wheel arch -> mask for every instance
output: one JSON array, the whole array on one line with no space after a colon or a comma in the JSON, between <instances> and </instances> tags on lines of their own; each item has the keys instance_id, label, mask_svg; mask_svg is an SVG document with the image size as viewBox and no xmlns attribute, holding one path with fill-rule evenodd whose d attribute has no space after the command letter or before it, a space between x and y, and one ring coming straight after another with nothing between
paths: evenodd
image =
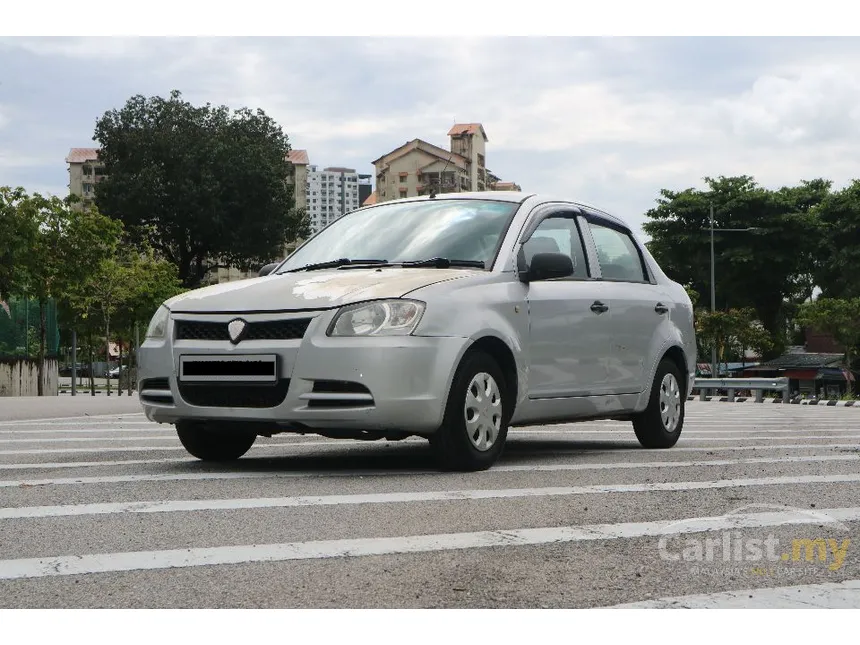
<instances>
[{"instance_id":1,"label":"wheel arch","mask_svg":"<svg viewBox=\"0 0 860 645\"><path fill-rule=\"evenodd\" d=\"M491 335L484 335L474 340L466 350L458 363L458 367L469 354L480 351L486 353L498 363L505 380L506 394L511 402L511 408L507 419L512 418L516 408L520 391L519 372L513 351L507 343L499 337Z\"/></svg>"}]
</instances>

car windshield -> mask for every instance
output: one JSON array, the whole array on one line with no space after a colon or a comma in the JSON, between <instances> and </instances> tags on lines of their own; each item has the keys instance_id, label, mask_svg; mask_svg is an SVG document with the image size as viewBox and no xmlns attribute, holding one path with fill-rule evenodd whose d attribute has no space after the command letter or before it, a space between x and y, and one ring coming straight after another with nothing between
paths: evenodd
<instances>
[{"instance_id":1,"label":"car windshield","mask_svg":"<svg viewBox=\"0 0 860 645\"><path fill-rule=\"evenodd\" d=\"M439 199L433 200L385 204L349 214L337 220L300 248L278 269L278 274L316 265L347 265L349 260L356 264L369 263L405 263L444 258L454 266L458 263L489 267L495 256L499 245L519 204L510 202L467 199Z\"/></svg>"}]
</instances>

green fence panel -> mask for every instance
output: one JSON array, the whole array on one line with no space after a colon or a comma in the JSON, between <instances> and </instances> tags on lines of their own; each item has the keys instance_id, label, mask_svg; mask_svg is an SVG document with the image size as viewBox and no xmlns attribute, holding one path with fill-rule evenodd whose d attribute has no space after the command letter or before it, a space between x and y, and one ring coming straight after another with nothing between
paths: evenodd
<instances>
[{"instance_id":1,"label":"green fence panel","mask_svg":"<svg viewBox=\"0 0 860 645\"><path fill-rule=\"evenodd\" d=\"M11 298L5 301L0 301L0 358L38 358L40 342L40 309L38 299L28 298ZM57 357L60 337L56 302L52 300L44 302L46 342L46 357Z\"/></svg>"}]
</instances>

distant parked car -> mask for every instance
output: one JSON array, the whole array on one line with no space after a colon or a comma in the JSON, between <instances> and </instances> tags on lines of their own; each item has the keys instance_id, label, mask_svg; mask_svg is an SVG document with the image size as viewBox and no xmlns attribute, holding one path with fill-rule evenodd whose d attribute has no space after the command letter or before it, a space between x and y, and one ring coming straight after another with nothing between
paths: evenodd
<instances>
[{"instance_id":1,"label":"distant parked car","mask_svg":"<svg viewBox=\"0 0 860 645\"><path fill-rule=\"evenodd\" d=\"M89 364L78 363L76 366L76 375L79 377L85 377L89 375ZM73 372L71 364L67 364L60 367L58 371L59 376L64 377L71 377Z\"/></svg>"},{"instance_id":2,"label":"distant parked car","mask_svg":"<svg viewBox=\"0 0 860 645\"><path fill-rule=\"evenodd\" d=\"M108 375L109 378L112 379L119 378L120 374L123 369L121 366L118 366L113 368L109 370Z\"/></svg>"},{"instance_id":3,"label":"distant parked car","mask_svg":"<svg viewBox=\"0 0 860 645\"><path fill-rule=\"evenodd\" d=\"M501 454L509 426L608 418L630 420L642 447L667 449L676 443L683 426L685 403L694 383L696 350L691 303L683 287L668 278L623 220L581 203L513 192L489 192L396 200L359 209L331 223L276 267L265 267L260 278L200 288L166 301L152 319L140 352L139 392L148 419L175 424L181 441L191 454L206 461L240 458L259 436L285 432L317 433L326 437L397 440L413 434L428 438L445 469L475 470L489 468Z\"/></svg>"}]
</instances>

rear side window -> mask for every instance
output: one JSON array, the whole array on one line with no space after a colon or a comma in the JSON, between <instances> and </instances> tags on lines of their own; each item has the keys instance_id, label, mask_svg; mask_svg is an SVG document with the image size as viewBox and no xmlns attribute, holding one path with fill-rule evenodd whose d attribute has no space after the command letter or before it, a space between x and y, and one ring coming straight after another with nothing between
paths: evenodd
<instances>
[{"instance_id":1,"label":"rear side window","mask_svg":"<svg viewBox=\"0 0 860 645\"><path fill-rule=\"evenodd\" d=\"M634 282L648 282L642 258L632 238L629 234L608 227L593 223L589 223L590 228L597 251L598 259L603 279Z\"/></svg>"}]
</instances>

